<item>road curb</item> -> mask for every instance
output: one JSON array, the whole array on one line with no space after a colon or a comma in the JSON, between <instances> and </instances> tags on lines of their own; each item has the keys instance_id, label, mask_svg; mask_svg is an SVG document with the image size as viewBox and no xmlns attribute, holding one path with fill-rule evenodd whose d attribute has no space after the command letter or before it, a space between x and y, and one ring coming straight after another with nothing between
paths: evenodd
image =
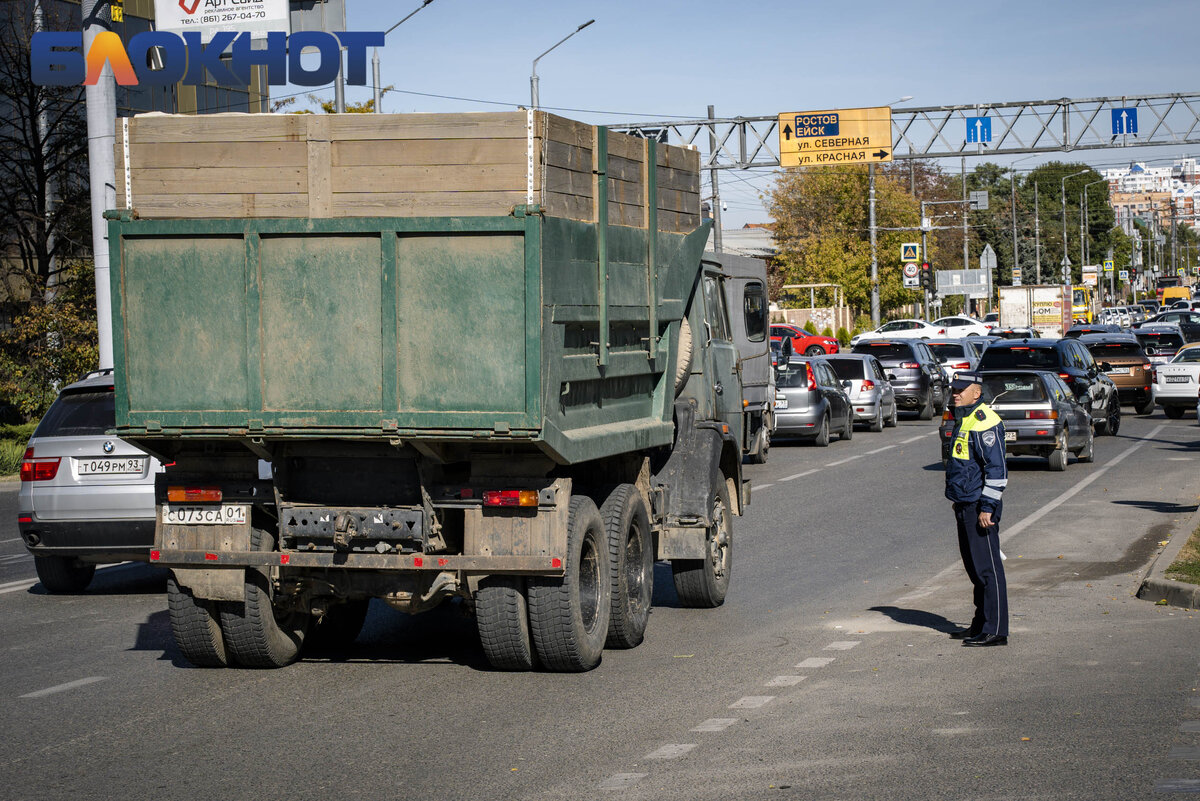
<instances>
[{"instance_id":1,"label":"road curb","mask_svg":"<svg viewBox=\"0 0 1200 801\"><path fill-rule=\"evenodd\" d=\"M1165 573L1191 535L1200 525L1200 508L1187 519L1184 524L1173 533L1167 545L1162 548L1144 573L1135 596L1140 599L1152 601L1156 603L1165 600L1168 605L1188 609L1200 609L1200 585L1166 579Z\"/></svg>"}]
</instances>

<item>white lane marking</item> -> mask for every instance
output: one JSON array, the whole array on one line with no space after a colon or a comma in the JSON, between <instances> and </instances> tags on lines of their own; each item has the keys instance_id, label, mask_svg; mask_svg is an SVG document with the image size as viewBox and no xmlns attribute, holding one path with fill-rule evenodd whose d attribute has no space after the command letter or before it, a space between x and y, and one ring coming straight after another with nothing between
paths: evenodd
<instances>
[{"instance_id":1,"label":"white lane marking","mask_svg":"<svg viewBox=\"0 0 1200 801\"><path fill-rule=\"evenodd\" d=\"M649 774L643 773L618 773L606 779L599 784L599 789L606 790L619 790L628 788L647 776Z\"/></svg>"},{"instance_id":2,"label":"white lane marking","mask_svg":"<svg viewBox=\"0 0 1200 801\"><path fill-rule=\"evenodd\" d=\"M896 599L895 603L900 604L907 603L929 596L941 588L937 585L920 587L904 596Z\"/></svg>"},{"instance_id":3,"label":"white lane marking","mask_svg":"<svg viewBox=\"0 0 1200 801\"><path fill-rule=\"evenodd\" d=\"M783 675L779 675L765 683L764 686L773 687L787 687L794 686L805 680L807 676Z\"/></svg>"},{"instance_id":4,"label":"white lane marking","mask_svg":"<svg viewBox=\"0 0 1200 801\"><path fill-rule=\"evenodd\" d=\"M666 744L657 749L644 757L644 759L651 759L662 760L678 758L697 748L697 744Z\"/></svg>"},{"instance_id":5,"label":"white lane marking","mask_svg":"<svg viewBox=\"0 0 1200 801\"><path fill-rule=\"evenodd\" d=\"M837 461L828 464L827 467L831 467L836 466L847 463L856 459L863 458L864 454L859 454L854 456L853 456Z\"/></svg>"},{"instance_id":6,"label":"white lane marking","mask_svg":"<svg viewBox=\"0 0 1200 801\"><path fill-rule=\"evenodd\" d=\"M1180 732L1189 733L1196 733L1200 732L1200 720L1191 720L1185 721L1180 725Z\"/></svg>"},{"instance_id":7,"label":"white lane marking","mask_svg":"<svg viewBox=\"0 0 1200 801\"><path fill-rule=\"evenodd\" d=\"M824 650L845 651L851 649L862 643L860 641L837 641L825 646Z\"/></svg>"},{"instance_id":8,"label":"white lane marking","mask_svg":"<svg viewBox=\"0 0 1200 801\"><path fill-rule=\"evenodd\" d=\"M0 540L0 544L4 544L14 542L20 541L21 538L17 537L19 538L13 538L4 540Z\"/></svg>"},{"instance_id":9,"label":"white lane marking","mask_svg":"<svg viewBox=\"0 0 1200 801\"><path fill-rule=\"evenodd\" d=\"M786 477L778 479L779 482L791 481L800 478L817 473L819 469L812 469Z\"/></svg>"},{"instance_id":10,"label":"white lane marking","mask_svg":"<svg viewBox=\"0 0 1200 801\"><path fill-rule=\"evenodd\" d=\"M38 579L31 579L8 583L4 585L0 585L0 594L5 594L27 590L40 582Z\"/></svg>"},{"instance_id":11,"label":"white lane marking","mask_svg":"<svg viewBox=\"0 0 1200 801\"><path fill-rule=\"evenodd\" d=\"M865 455L873 455L897 447L896 445L889 445L871 451L867 451Z\"/></svg>"},{"instance_id":12,"label":"white lane marking","mask_svg":"<svg viewBox=\"0 0 1200 801\"><path fill-rule=\"evenodd\" d=\"M1164 460L1169 461L1193 461L1195 457L1169 457Z\"/></svg>"},{"instance_id":13,"label":"white lane marking","mask_svg":"<svg viewBox=\"0 0 1200 801\"><path fill-rule=\"evenodd\" d=\"M907 444L918 441L926 435L922 434L902 441L900 444Z\"/></svg>"},{"instance_id":14,"label":"white lane marking","mask_svg":"<svg viewBox=\"0 0 1200 801\"><path fill-rule=\"evenodd\" d=\"M1154 436L1167 425L1161 424L1117 456L1088 476L1014 525L1008 528L1001 536L1002 543L1010 539L1038 521L1044 516L1073 497L1139 448L1152 440Z\"/></svg>"},{"instance_id":15,"label":"white lane marking","mask_svg":"<svg viewBox=\"0 0 1200 801\"><path fill-rule=\"evenodd\" d=\"M19 696L21 698L39 698L60 692L67 691L88 685L105 680L106 677L94 676L58 685Z\"/></svg>"},{"instance_id":16,"label":"white lane marking","mask_svg":"<svg viewBox=\"0 0 1200 801\"><path fill-rule=\"evenodd\" d=\"M711 718L704 721L697 726L691 729L692 732L721 732L738 722L738 719L722 718Z\"/></svg>"},{"instance_id":17,"label":"white lane marking","mask_svg":"<svg viewBox=\"0 0 1200 801\"><path fill-rule=\"evenodd\" d=\"M816 668L825 667L836 660L832 657L810 657L795 665L796 668L806 669L807 668Z\"/></svg>"},{"instance_id":18,"label":"white lane marking","mask_svg":"<svg viewBox=\"0 0 1200 801\"><path fill-rule=\"evenodd\" d=\"M1191 793L1200 792L1200 780L1196 779L1161 779L1156 782L1154 789L1154 793L1172 793L1176 792L1185 793Z\"/></svg>"},{"instance_id":19,"label":"white lane marking","mask_svg":"<svg viewBox=\"0 0 1200 801\"><path fill-rule=\"evenodd\" d=\"M735 709L752 709L759 708L774 700L775 696L746 696L731 704L728 708Z\"/></svg>"},{"instance_id":20,"label":"white lane marking","mask_svg":"<svg viewBox=\"0 0 1200 801\"><path fill-rule=\"evenodd\" d=\"M772 482L760 485L752 485L752 491L759 491L773 486Z\"/></svg>"},{"instance_id":21,"label":"white lane marking","mask_svg":"<svg viewBox=\"0 0 1200 801\"><path fill-rule=\"evenodd\" d=\"M31 561L33 557L29 554L11 554L0 557L0 562L7 563L12 563L20 561Z\"/></svg>"}]
</instances>

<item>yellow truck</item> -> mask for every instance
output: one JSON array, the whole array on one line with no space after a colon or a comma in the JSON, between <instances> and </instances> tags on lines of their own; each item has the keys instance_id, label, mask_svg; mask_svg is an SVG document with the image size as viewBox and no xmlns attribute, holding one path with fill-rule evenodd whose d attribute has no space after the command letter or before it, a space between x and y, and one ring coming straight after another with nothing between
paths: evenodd
<instances>
[{"instance_id":1,"label":"yellow truck","mask_svg":"<svg viewBox=\"0 0 1200 801\"><path fill-rule=\"evenodd\" d=\"M1072 295L1071 311L1073 324L1089 324L1094 322L1094 288L1087 286L1072 286Z\"/></svg>"}]
</instances>

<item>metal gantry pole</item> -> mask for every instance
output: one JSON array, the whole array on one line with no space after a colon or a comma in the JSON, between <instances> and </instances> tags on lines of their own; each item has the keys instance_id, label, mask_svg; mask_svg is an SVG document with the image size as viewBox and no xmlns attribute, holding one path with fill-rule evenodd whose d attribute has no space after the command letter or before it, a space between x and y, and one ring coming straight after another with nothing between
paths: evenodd
<instances>
[{"instance_id":1,"label":"metal gantry pole","mask_svg":"<svg viewBox=\"0 0 1200 801\"><path fill-rule=\"evenodd\" d=\"M880 300L878 266L877 245L876 200L876 170L875 163L871 162L868 166L869 196L869 230L871 261L871 293L870 300L872 325L877 328L880 324Z\"/></svg>"},{"instance_id":2,"label":"metal gantry pole","mask_svg":"<svg viewBox=\"0 0 1200 801\"><path fill-rule=\"evenodd\" d=\"M962 197L963 203L962 210L963 232L963 270L969 269L969 239L968 214L969 210L966 177L965 160L965 155L961 159L962 191Z\"/></svg>"},{"instance_id":3,"label":"metal gantry pole","mask_svg":"<svg viewBox=\"0 0 1200 801\"><path fill-rule=\"evenodd\" d=\"M930 262L932 271L932 263L929 258L927 247L926 203L926 201L921 201L920 213L921 235L921 251L920 255L923 262ZM930 300L928 288L923 288L923 319L929 320L929 306Z\"/></svg>"}]
</instances>

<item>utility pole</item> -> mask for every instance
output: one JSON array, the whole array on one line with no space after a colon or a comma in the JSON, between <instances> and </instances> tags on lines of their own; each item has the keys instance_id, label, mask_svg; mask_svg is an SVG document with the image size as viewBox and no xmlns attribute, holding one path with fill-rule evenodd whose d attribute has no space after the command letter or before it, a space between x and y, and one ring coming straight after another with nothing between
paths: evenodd
<instances>
[{"instance_id":1,"label":"utility pole","mask_svg":"<svg viewBox=\"0 0 1200 801\"><path fill-rule=\"evenodd\" d=\"M876 197L876 172L875 163L871 162L868 166L869 192L869 233L871 257L871 294L870 298L872 325L877 328L880 324L880 303L877 250Z\"/></svg>"},{"instance_id":2,"label":"utility pole","mask_svg":"<svg viewBox=\"0 0 1200 801\"><path fill-rule=\"evenodd\" d=\"M1040 225L1039 202L1038 182L1035 181L1035 249L1036 271L1035 283L1041 284L1040 239Z\"/></svg>"},{"instance_id":3,"label":"utility pole","mask_svg":"<svg viewBox=\"0 0 1200 801\"><path fill-rule=\"evenodd\" d=\"M88 141L90 194L98 334L99 368L113 368L112 319L109 274L109 245L103 211L116 207L114 150L115 142L115 77L107 59L96 84L85 86L85 95ZM108 0L82 0L83 50L89 53L97 34L111 29Z\"/></svg>"},{"instance_id":4,"label":"utility pole","mask_svg":"<svg viewBox=\"0 0 1200 801\"><path fill-rule=\"evenodd\" d=\"M723 253L723 244L721 224L721 205L719 193L718 169L710 169L710 175L712 202L712 209L714 232L713 240L715 253ZM709 133L710 156L714 165L717 161L716 157L717 143L714 127L710 126ZM715 119L715 108L712 104L707 109L709 119Z\"/></svg>"},{"instance_id":5,"label":"utility pole","mask_svg":"<svg viewBox=\"0 0 1200 801\"><path fill-rule=\"evenodd\" d=\"M961 159L962 193L962 198L963 202L962 209L963 235L963 270L969 269L969 239L968 216L969 207L966 180L965 155Z\"/></svg>"},{"instance_id":6,"label":"utility pole","mask_svg":"<svg viewBox=\"0 0 1200 801\"><path fill-rule=\"evenodd\" d=\"M930 262L927 247L927 234L930 226L926 217L926 201L921 201L920 213L921 239L921 259L925 262ZM929 313L930 297L928 288L923 288L923 319L928 321L930 316Z\"/></svg>"},{"instance_id":7,"label":"utility pole","mask_svg":"<svg viewBox=\"0 0 1200 801\"><path fill-rule=\"evenodd\" d=\"M1020 265L1016 222L1016 210L1017 198L1015 188L1015 170L1010 170L1010 197L1013 249L1013 264L1014 270L1020 270Z\"/></svg>"},{"instance_id":8,"label":"utility pole","mask_svg":"<svg viewBox=\"0 0 1200 801\"><path fill-rule=\"evenodd\" d=\"M46 194L43 210L43 222L46 232L46 248L49 257L45 295L47 300L53 300L59 280L56 255L56 237L53 226L56 211L57 197L56 180L48 176L46 180ZM38 142L44 164L48 155L50 122L45 97L39 96L36 117L36 127L35 140ZM43 31L45 27L43 0L34 0L33 19L33 30L35 34Z\"/></svg>"}]
</instances>

